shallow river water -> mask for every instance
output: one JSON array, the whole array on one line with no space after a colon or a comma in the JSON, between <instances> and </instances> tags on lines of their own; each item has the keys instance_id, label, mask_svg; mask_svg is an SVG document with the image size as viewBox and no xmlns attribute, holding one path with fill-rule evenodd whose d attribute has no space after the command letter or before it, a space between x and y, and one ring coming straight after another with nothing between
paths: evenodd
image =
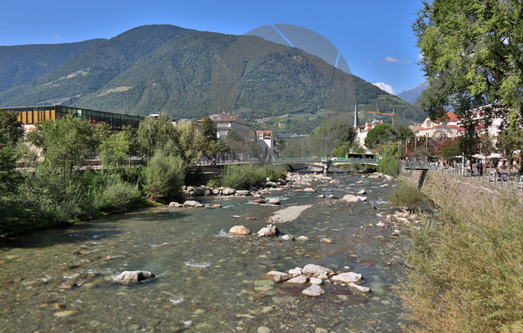
<instances>
[{"instance_id":1,"label":"shallow river water","mask_svg":"<svg viewBox=\"0 0 523 333\"><path fill-rule=\"evenodd\" d=\"M282 205L278 207L251 204L252 198L195 198L203 203L220 203L223 208L171 209L166 207L150 208L75 224L68 228L43 231L0 244L0 332L125 332L129 331L172 332L313 332L322 327L328 332L398 332L406 324L400 317L402 310L397 294L392 290L404 268L396 251L402 237L389 236L393 230L368 226L382 220L375 215L390 210L385 204L387 196L393 189L394 182L364 178L356 175L334 175L342 184L313 183L317 193L301 193L291 189L266 196L280 198ZM372 288L372 293L362 294L346 286L326 284L322 287L327 293L317 299L299 294L306 286L272 282L263 276L271 270L286 271L309 263L320 264L336 272L349 270L363 274L363 285ZM275 238L258 238L255 233L263 227L271 214L287 206L313 204L296 221L277 225L282 233L310 237L309 241L279 241ZM148 282L126 287L113 281L124 270L146 270L158 276ZM351 203L316 198L317 194L333 194L339 197L363 188L367 190L368 203ZM226 234L233 225L243 225L253 231L252 235L231 237ZM319 243L322 236L331 239L333 244ZM362 179L364 184L354 184ZM253 216L257 220L245 220Z\"/></svg>"}]
</instances>

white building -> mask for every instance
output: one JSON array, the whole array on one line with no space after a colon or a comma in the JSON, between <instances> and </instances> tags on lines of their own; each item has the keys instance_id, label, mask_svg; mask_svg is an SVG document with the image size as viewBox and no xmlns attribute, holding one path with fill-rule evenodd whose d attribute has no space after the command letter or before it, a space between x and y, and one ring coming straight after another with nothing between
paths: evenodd
<instances>
[{"instance_id":1,"label":"white building","mask_svg":"<svg viewBox=\"0 0 523 333\"><path fill-rule=\"evenodd\" d=\"M416 137L425 137L437 140L440 140L444 137L453 139L458 137L460 131L459 124L459 117L455 114L451 112L446 112L446 114L441 120L437 121L431 121L428 117L419 125L412 125L408 127L415 133Z\"/></svg>"},{"instance_id":2,"label":"white building","mask_svg":"<svg viewBox=\"0 0 523 333\"><path fill-rule=\"evenodd\" d=\"M225 140L229 130L233 130L243 138L247 142L249 139L250 125L248 125L245 119L239 115L234 115L222 114L218 113L210 115L211 120L213 121L216 126L217 130L217 135L220 140Z\"/></svg>"},{"instance_id":3,"label":"white building","mask_svg":"<svg viewBox=\"0 0 523 333\"><path fill-rule=\"evenodd\" d=\"M274 140L273 131L265 131L259 130L257 131L256 132L256 141L261 147L263 152L267 151L267 155L272 158L274 151Z\"/></svg>"},{"instance_id":4,"label":"white building","mask_svg":"<svg viewBox=\"0 0 523 333\"><path fill-rule=\"evenodd\" d=\"M364 125L357 128L357 137L356 139L362 147L365 147L365 140L369 131L379 125L384 123L373 118L373 122L369 122ZM373 148L371 147L366 147L369 148Z\"/></svg>"}]
</instances>

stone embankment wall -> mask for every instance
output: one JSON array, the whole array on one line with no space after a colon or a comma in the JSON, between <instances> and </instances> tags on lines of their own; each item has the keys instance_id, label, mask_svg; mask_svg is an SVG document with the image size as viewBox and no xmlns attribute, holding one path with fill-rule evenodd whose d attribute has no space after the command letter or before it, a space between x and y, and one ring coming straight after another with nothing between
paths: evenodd
<instances>
[{"instance_id":1,"label":"stone embankment wall","mask_svg":"<svg viewBox=\"0 0 523 333\"><path fill-rule=\"evenodd\" d=\"M435 202L438 206L453 205L476 205L485 202L491 202L502 195L504 193L503 189L495 187L483 182L469 178L430 170L427 171L421 191ZM402 181L409 182L418 186L422 174L422 170L405 170L401 169L400 178Z\"/></svg>"}]
</instances>

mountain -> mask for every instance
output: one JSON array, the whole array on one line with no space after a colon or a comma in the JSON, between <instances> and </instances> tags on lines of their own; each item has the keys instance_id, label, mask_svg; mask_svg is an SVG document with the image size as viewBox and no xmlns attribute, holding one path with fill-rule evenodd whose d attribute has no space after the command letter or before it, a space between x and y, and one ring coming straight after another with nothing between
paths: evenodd
<instances>
[{"instance_id":1,"label":"mountain","mask_svg":"<svg viewBox=\"0 0 523 333\"><path fill-rule=\"evenodd\" d=\"M87 41L72 43L33 45L7 46L0 46L0 92L19 85L25 84L42 76L56 69L72 57L84 50L102 43L106 39L95 39Z\"/></svg>"},{"instance_id":2,"label":"mountain","mask_svg":"<svg viewBox=\"0 0 523 333\"><path fill-rule=\"evenodd\" d=\"M322 60L299 49L270 42L255 36L239 36L190 30L168 25L155 25L135 28L78 53L55 70L26 84L17 86L0 93L0 106L60 104L127 114L144 114L165 111L173 118L199 118L218 111L240 113L252 123L255 119L288 115L284 121L291 127L299 129L300 133L308 133L324 118L342 114L349 118L357 101L360 109L374 110L377 105L384 112L396 110L406 122L416 122L424 118L420 110L383 91L362 79L337 69Z\"/></svg>"},{"instance_id":3,"label":"mountain","mask_svg":"<svg viewBox=\"0 0 523 333\"><path fill-rule=\"evenodd\" d=\"M399 98L413 105L415 105L417 100L421 95L423 91L424 91L428 84L427 82L424 82L412 89L404 91L397 95Z\"/></svg>"}]
</instances>

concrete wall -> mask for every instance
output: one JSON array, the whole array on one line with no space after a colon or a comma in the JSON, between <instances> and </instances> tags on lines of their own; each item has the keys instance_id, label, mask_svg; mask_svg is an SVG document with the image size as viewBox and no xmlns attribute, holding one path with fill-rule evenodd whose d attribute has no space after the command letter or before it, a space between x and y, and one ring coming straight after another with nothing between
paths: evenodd
<instances>
[{"instance_id":1,"label":"concrete wall","mask_svg":"<svg viewBox=\"0 0 523 333\"><path fill-rule=\"evenodd\" d=\"M482 182L469 177L465 177L429 170L426 175L421 191L435 202L438 206L451 205L464 205L469 206L491 201L499 197L502 193L503 189L492 186L487 183ZM404 170L402 169L400 173L400 180L414 184L418 186L422 171L418 170Z\"/></svg>"}]
</instances>

